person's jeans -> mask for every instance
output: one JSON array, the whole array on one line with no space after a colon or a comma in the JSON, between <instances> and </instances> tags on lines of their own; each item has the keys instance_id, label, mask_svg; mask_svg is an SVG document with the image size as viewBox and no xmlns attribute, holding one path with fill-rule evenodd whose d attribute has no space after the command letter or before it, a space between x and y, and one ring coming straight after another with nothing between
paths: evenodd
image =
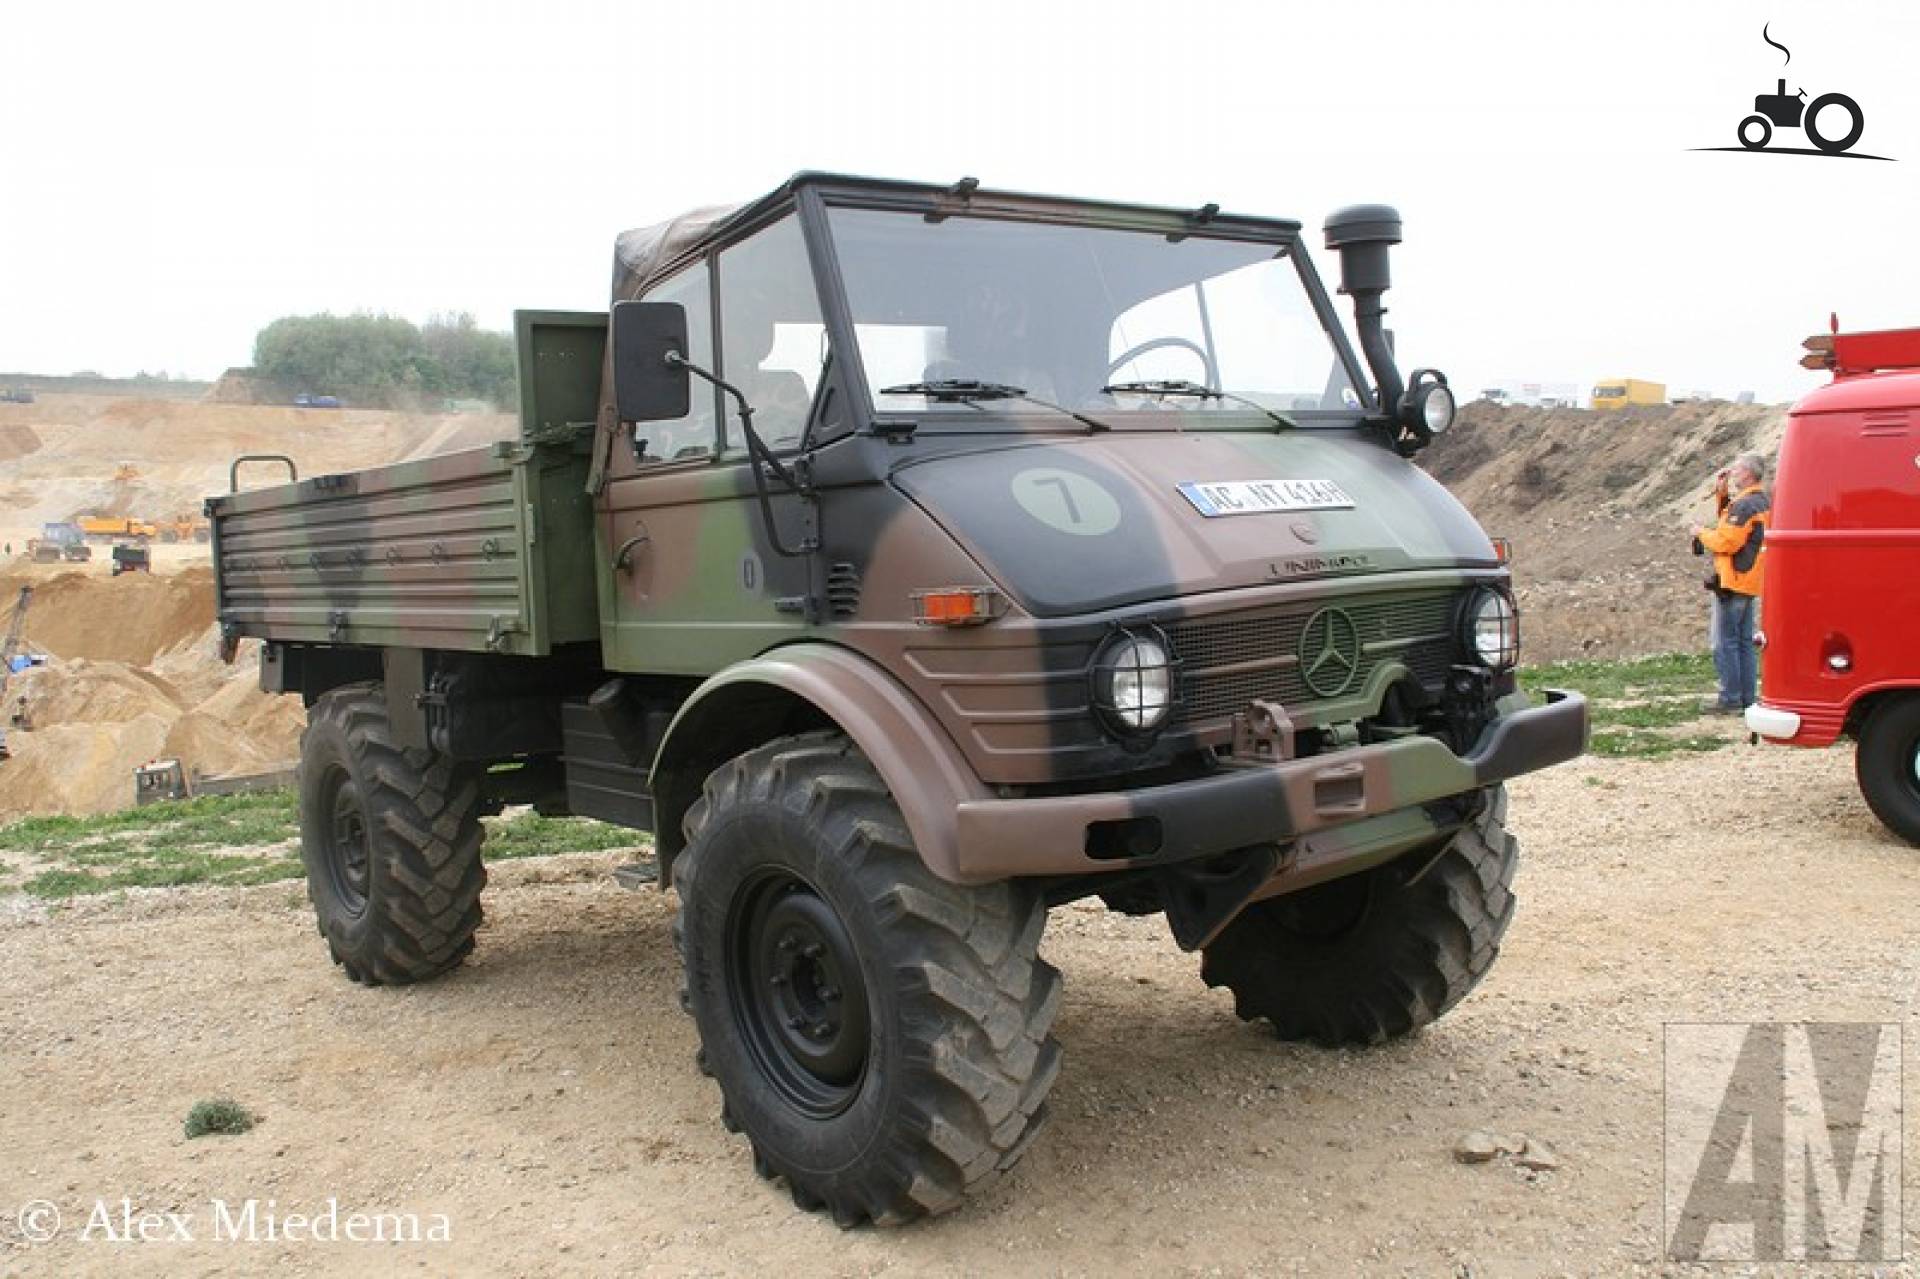
<instances>
[{"instance_id":1,"label":"person's jeans","mask_svg":"<svg viewBox=\"0 0 1920 1279\"><path fill-rule=\"evenodd\" d=\"M1713 654L1719 684L1718 701L1722 707L1741 709L1754 703L1757 690L1757 655L1753 643L1757 600L1754 596L1730 593L1716 597L1713 635Z\"/></svg>"}]
</instances>

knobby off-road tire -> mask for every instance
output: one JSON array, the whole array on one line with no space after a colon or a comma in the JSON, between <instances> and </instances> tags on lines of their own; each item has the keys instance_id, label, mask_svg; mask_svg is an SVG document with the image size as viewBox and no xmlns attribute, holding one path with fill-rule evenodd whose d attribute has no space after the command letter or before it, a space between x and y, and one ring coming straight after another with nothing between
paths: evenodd
<instances>
[{"instance_id":1,"label":"knobby off-road tire","mask_svg":"<svg viewBox=\"0 0 1920 1279\"><path fill-rule=\"evenodd\" d=\"M775 740L716 769L685 820L686 847L671 869L680 904L674 937L683 962L682 1006L698 1023L700 1067L721 1087L723 1124L748 1137L759 1174L786 1179L797 1206L827 1210L840 1225L893 1224L953 1209L967 1194L1016 1162L1042 1127L1061 1053L1049 1033L1059 1001L1060 974L1037 955L1046 909L1034 890L1017 882L962 888L937 879L923 866L892 797L868 760L838 732L816 732Z\"/></svg>"},{"instance_id":2,"label":"knobby off-road tire","mask_svg":"<svg viewBox=\"0 0 1920 1279\"><path fill-rule=\"evenodd\" d=\"M1874 709L1861 729L1856 750L1856 778L1870 809L1895 834L1910 843L1920 847L1920 696L1909 695L1882 703Z\"/></svg>"},{"instance_id":3,"label":"knobby off-road tire","mask_svg":"<svg viewBox=\"0 0 1920 1279\"><path fill-rule=\"evenodd\" d=\"M1511 888L1519 844L1505 829L1506 795L1496 786L1479 816L1455 835L1437 858L1415 853L1369 871L1251 906L1203 951L1202 976L1209 986L1229 989L1241 1020L1267 1019L1283 1040L1309 1040L1327 1046L1377 1043L1414 1032L1447 1012L1478 984L1492 966L1515 907Z\"/></svg>"},{"instance_id":4,"label":"knobby off-road tire","mask_svg":"<svg viewBox=\"0 0 1920 1279\"><path fill-rule=\"evenodd\" d=\"M313 705L302 740L299 785L303 861L319 930L348 978L369 985L405 984L437 976L457 966L471 950L482 915L480 899L486 876L481 857L479 770L425 750L400 748L391 737L383 687L364 683L331 690Z\"/></svg>"}]
</instances>

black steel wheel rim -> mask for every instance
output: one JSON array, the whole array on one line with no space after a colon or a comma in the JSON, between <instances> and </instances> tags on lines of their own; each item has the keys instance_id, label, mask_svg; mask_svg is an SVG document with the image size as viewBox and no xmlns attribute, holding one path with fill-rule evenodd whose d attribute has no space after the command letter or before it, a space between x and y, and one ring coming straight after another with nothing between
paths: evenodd
<instances>
[{"instance_id":1,"label":"black steel wheel rim","mask_svg":"<svg viewBox=\"0 0 1920 1279\"><path fill-rule=\"evenodd\" d=\"M359 915L366 909L371 857L369 832L359 789L345 769L336 768L329 771L326 783L327 800L321 809L326 815L324 858L329 881L336 897L350 914Z\"/></svg>"},{"instance_id":2,"label":"black steel wheel rim","mask_svg":"<svg viewBox=\"0 0 1920 1279\"><path fill-rule=\"evenodd\" d=\"M1300 893L1283 895L1267 901L1267 918L1291 937L1311 945L1335 946L1358 931L1369 915L1374 901L1374 873L1362 873L1337 879Z\"/></svg>"},{"instance_id":3,"label":"black steel wheel rim","mask_svg":"<svg viewBox=\"0 0 1920 1279\"><path fill-rule=\"evenodd\" d=\"M783 867L762 871L741 885L729 909L726 940L728 1003L737 1031L762 1076L787 1104L811 1119L828 1119L846 1110L858 1094L866 1074L871 1047L870 1013L866 988L852 941L834 908L807 882Z\"/></svg>"}]
</instances>

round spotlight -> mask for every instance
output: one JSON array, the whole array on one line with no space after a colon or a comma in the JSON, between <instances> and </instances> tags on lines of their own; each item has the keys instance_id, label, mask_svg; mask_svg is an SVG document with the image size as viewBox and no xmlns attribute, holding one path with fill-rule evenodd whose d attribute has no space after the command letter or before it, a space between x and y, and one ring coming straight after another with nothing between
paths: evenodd
<instances>
[{"instance_id":1,"label":"round spotlight","mask_svg":"<svg viewBox=\"0 0 1920 1279\"><path fill-rule=\"evenodd\" d=\"M1510 598L1502 591L1482 588L1472 596L1464 613L1463 645L1476 661L1494 670L1510 670L1517 662L1520 641L1517 611Z\"/></svg>"},{"instance_id":2,"label":"round spotlight","mask_svg":"<svg viewBox=\"0 0 1920 1279\"><path fill-rule=\"evenodd\" d=\"M1121 631L1106 643L1098 653L1092 671L1092 693L1094 705L1109 724L1124 734L1143 734L1159 728L1167 718L1172 708L1173 669L1168 649L1162 636Z\"/></svg>"}]
</instances>

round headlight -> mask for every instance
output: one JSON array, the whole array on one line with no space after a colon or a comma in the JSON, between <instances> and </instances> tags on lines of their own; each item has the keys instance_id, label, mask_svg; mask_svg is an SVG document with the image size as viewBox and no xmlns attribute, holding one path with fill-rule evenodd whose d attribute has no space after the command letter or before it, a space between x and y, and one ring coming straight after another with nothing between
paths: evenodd
<instances>
[{"instance_id":1,"label":"round headlight","mask_svg":"<svg viewBox=\"0 0 1920 1279\"><path fill-rule=\"evenodd\" d=\"M1455 413L1455 402L1450 388L1443 384L1437 384L1429 387L1422 406L1423 421L1427 430L1432 436L1444 433L1452 424Z\"/></svg>"},{"instance_id":2,"label":"round headlight","mask_svg":"<svg viewBox=\"0 0 1920 1279\"><path fill-rule=\"evenodd\" d=\"M1101 650L1094 667L1094 701L1101 712L1115 726L1125 732L1146 732L1161 726L1172 708L1172 664L1165 644L1153 637L1122 633Z\"/></svg>"},{"instance_id":3,"label":"round headlight","mask_svg":"<svg viewBox=\"0 0 1920 1279\"><path fill-rule=\"evenodd\" d=\"M1475 594L1466 613L1465 644L1472 656L1482 664L1496 670L1506 670L1516 665L1519 649L1519 633L1517 612L1511 600L1504 592L1486 589Z\"/></svg>"}]
</instances>

